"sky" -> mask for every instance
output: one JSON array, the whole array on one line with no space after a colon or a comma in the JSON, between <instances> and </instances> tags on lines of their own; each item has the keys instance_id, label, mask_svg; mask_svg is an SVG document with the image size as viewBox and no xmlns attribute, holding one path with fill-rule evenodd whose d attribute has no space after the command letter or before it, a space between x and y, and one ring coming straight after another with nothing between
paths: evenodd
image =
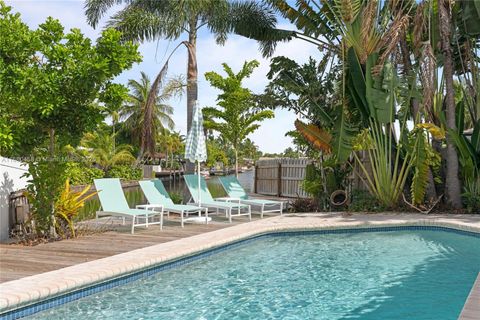
<instances>
[{"instance_id":1,"label":"sky","mask_svg":"<svg viewBox=\"0 0 480 320\"><path fill-rule=\"evenodd\" d=\"M225 62L237 73L246 60L250 61L254 59L259 61L260 65L254 72L250 78L244 81L244 86L256 93L262 93L268 82L266 75L269 71L270 59L264 59L259 51L256 41L230 34L224 46L217 45L212 35L203 27L199 33L197 43L199 102L201 106L216 106L216 99L219 91L210 87L204 76L205 72L212 71L225 75L221 64ZM84 2L75 0L6 0L7 5L11 6L15 12L19 12L23 21L34 30L50 16L59 20L67 31L73 28L78 28L87 36L93 39L97 38L108 16L118 8L112 9L95 29L88 25L84 13ZM259 147L261 151L269 153L278 153L293 145L290 137L285 137L285 133L294 129L294 121L297 116L291 111L277 109L275 113L275 118L266 120L262 123L260 128L249 136ZM188 39L186 34L173 41L160 40L141 44L139 50L143 57L143 62L136 64L129 70L125 71L117 78L116 82L126 84L129 79L139 79L141 70L146 72L153 80L161 69L167 57L180 41ZM315 46L300 40L293 40L287 43L280 43L273 56L285 56L295 60L300 63L308 60L309 56L318 57L319 53ZM176 126L175 130L180 131L186 135L187 130L186 113L186 96L169 101L174 108L174 119ZM185 48L180 48L171 58L168 72L170 77L186 73L187 52ZM292 30L295 28L285 20L279 17L279 27Z\"/></svg>"}]
</instances>

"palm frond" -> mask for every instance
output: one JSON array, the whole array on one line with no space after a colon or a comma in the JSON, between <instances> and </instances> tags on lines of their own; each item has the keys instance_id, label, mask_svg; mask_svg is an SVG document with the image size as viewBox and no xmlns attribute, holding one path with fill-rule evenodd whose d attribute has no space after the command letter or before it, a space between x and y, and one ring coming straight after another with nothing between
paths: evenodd
<instances>
[{"instance_id":1,"label":"palm frond","mask_svg":"<svg viewBox=\"0 0 480 320\"><path fill-rule=\"evenodd\" d=\"M85 9L85 13L87 17L87 22L94 28L96 27L99 21L108 10L112 7L118 4L132 2L129 0L87 0L84 7Z\"/></svg>"}]
</instances>

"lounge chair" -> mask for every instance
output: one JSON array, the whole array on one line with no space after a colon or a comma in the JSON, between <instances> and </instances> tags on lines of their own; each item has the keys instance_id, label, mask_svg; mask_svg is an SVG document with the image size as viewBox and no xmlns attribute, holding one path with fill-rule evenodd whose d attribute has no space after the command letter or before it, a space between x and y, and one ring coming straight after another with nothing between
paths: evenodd
<instances>
[{"instance_id":1,"label":"lounge chair","mask_svg":"<svg viewBox=\"0 0 480 320\"><path fill-rule=\"evenodd\" d=\"M148 225L159 224L161 230L163 227L163 206L159 205L139 205L134 209L130 208L127 202L121 186L120 180L117 178L108 178L104 179L95 179L94 182L101 205L102 210L96 211L96 219L102 216L117 216L122 218L125 225L125 218L132 218L132 223L131 232L133 235L135 227L144 226L148 229ZM160 217L160 221L149 221L149 219L159 215ZM142 224L138 221L142 219L146 220Z\"/></svg>"},{"instance_id":2,"label":"lounge chair","mask_svg":"<svg viewBox=\"0 0 480 320\"><path fill-rule=\"evenodd\" d=\"M247 204L253 207L259 207L260 209L261 218L263 218L264 213L268 213L279 212L281 216L283 213L284 203L280 201L276 201L263 199L254 199L250 198L235 176L225 176L223 177L218 177L221 183L229 197L224 199L239 200L240 203Z\"/></svg>"},{"instance_id":3,"label":"lounge chair","mask_svg":"<svg viewBox=\"0 0 480 320\"><path fill-rule=\"evenodd\" d=\"M168 213L172 212L175 213L179 213L181 217L181 226L184 227L184 221L189 221L185 219L185 214L188 218L188 213L198 213L199 218L204 210L206 214L205 218L205 222L208 223L208 209L196 206L188 205L174 204L167 192L161 180L157 179L153 179L151 180L144 180L138 182L149 204L159 204L163 206L164 210Z\"/></svg>"},{"instance_id":4,"label":"lounge chair","mask_svg":"<svg viewBox=\"0 0 480 320\"><path fill-rule=\"evenodd\" d=\"M201 176L200 189L200 199L199 196L198 179L198 175L193 174L191 175L184 175L184 179L192 197L194 201L194 204L208 209L212 208L216 209L217 214L220 209L225 211L226 216L229 218L229 222L232 223L232 217L237 216L248 216L251 221L251 206L239 203L235 203L222 201L216 201L211 195L208 189L204 178ZM235 209L236 213L233 213Z\"/></svg>"}]
</instances>

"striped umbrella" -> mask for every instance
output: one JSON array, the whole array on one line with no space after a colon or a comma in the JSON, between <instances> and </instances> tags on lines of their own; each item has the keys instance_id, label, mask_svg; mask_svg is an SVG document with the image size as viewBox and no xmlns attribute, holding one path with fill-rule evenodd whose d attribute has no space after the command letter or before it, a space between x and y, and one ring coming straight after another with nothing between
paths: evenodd
<instances>
[{"instance_id":1,"label":"striped umbrella","mask_svg":"<svg viewBox=\"0 0 480 320\"><path fill-rule=\"evenodd\" d=\"M200 164L200 162L207 160L207 154L205 138L203 126L203 119L202 110L197 101L194 107L193 114L192 124L187 136L186 143L185 157L192 162L197 161L197 166L199 201L201 203Z\"/></svg>"}]
</instances>

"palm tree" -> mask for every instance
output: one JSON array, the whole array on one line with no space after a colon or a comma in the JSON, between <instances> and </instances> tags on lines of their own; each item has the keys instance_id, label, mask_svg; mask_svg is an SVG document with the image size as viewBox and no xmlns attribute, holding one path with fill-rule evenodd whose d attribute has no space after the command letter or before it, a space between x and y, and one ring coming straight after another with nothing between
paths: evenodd
<instances>
[{"instance_id":1,"label":"palm tree","mask_svg":"<svg viewBox=\"0 0 480 320\"><path fill-rule=\"evenodd\" d=\"M165 130L158 136L158 144L162 151L165 151L167 167L170 159L170 167L173 168L174 164L174 155L179 153L183 151L184 147L184 136L178 132Z\"/></svg>"},{"instance_id":2,"label":"palm tree","mask_svg":"<svg viewBox=\"0 0 480 320\"><path fill-rule=\"evenodd\" d=\"M112 166L122 164L132 164L135 162L135 158L132 154L133 148L129 145L122 145L114 146L114 139L113 135L107 134L97 130L95 133L86 133L81 142L81 145L89 151L84 153L97 165L104 171L107 172Z\"/></svg>"},{"instance_id":3,"label":"palm tree","mask_svg":"<svg viewBox=\"0 0 480 320\"><path fill-rule=\"evenodd\" d=\"M156 94L153 103L150 105L148 101L153 86L148 76L142 71L140 81L133 80L129 80L128 84L130 91L127 103L122 106L120 110L120 116L124 121L123 125L126 130L130 132L133 139L140 147L139 158L147 154L152 156L155 148L155 138L159 133L166 128L172 129L174 126L174 122L172 118L173 111L173 107L164 103L175 96L181 95L183 91L183 87L181 79L171 79L163 88L160 94Z\"/></svg>"},{"instance_id":4,"label":"palm tree","mask_svg":"<svg viewBox=\"0 0 480 320\"><path fill-rule=\"evenodd\" d=\"M241 70L236 75L226 63L223 64L224 70L227 74L226 78L214 72L207 72L205 76L212 86L222 91L217 98L218 103L216 108L212 107L208 107L204 109L205 119L205 127L211 129L220 133L223 138L230 142L235 152L235 173L238 177L238 153L240 145L247 137L250 134L259 128L260 122L266 119L274 117L274 113L270 110L263 110L259 111L255 106L250 90L242 87L242 81L251 75L255 67L258 67L259 63L255 61L245 62Z\"/></svg>"},{"instance_id":5,"label":"palm tree","mask_svg":"<svg viewBox=\"0 0 480 320\"><path fill-rule=\"evenodd\" d=\"M125 39L143 42L159 39L178 40L182 35L187 34L187 39L183 40L174 50L181 45L185 46L188 52L187 73L187 129L190 129L194 103L198 98L198 90L197 79L198 75L196 47L198 31L202 28L206 28L215 35L216 43L222 44L226 41L228 33L233 32L259 41L263 52L272 52L277 41L289 39L293 33L289 31L278 30L274 28L277 21L273 10L263 3L251 1L203 0L114 0L86 0L85 7L88 22L94 27L98 24L99 20L112 6L123 3L127 3L125 7L112 16L107 25L122 31Z\"/></svg>"}]
</instances>

